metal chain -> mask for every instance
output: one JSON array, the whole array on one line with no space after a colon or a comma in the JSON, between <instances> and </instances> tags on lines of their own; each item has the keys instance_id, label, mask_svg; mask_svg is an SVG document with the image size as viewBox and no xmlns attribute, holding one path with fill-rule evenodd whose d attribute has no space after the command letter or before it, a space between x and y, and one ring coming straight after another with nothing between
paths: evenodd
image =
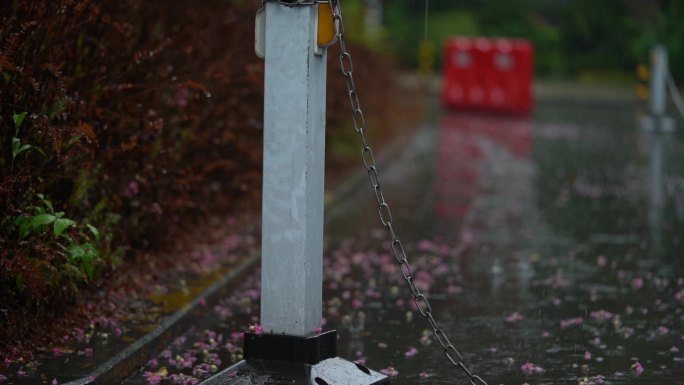
<instances>
[{"instance_id":1,"label":"metal chain","mask_svg":"<svg viewBox=\"0 0 684 385\"><path fill-rule=\"evenodd\" d=\"M368 174L373 191L377 200L379 217L382 224L387 230L391 243L392 253L398 263L403 277L409 286L419 313L426 319L433 332L434 337L443 350L446 357L451 364L464 372L472 385L488 385L481 377L472 373L466 366L460 353L450 341L446 334L433 317L431 305L427 298L416 285L410 265L402 243L398 238L394 230L392 215L388 204L384 197L372 149L368 142L365 134L366 130L366 123L354 82L353 75L353 65L352 58L346 47L343 21L340 1L329 0L333 15L333 19L336 26L336 33L341 50L340 59L341 70L346 82L352 113L352 120L356 131L361 139L362 147L361 154L364 168Z\"/></svg>"}]
</instances>

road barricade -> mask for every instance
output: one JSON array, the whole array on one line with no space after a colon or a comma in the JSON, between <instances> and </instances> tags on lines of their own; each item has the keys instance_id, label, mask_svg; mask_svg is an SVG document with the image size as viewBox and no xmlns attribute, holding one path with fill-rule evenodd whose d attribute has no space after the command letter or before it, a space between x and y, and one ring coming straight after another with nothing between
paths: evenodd
<instances>
[{"instance_id":1,"label":"road barricade","mask_svg":"<svg viewBox=\"0 0 684 385\"><path fill-rule=\"evenodd\" d=\"M529 41L521 39L500 39L456 37L445 42L444 50L443 83L441 95L442 104L449 108L472 111L495 112L523 115L529 114L533 108L533 100L532 89L534 48Z\"/></svg>"}]
</instances>

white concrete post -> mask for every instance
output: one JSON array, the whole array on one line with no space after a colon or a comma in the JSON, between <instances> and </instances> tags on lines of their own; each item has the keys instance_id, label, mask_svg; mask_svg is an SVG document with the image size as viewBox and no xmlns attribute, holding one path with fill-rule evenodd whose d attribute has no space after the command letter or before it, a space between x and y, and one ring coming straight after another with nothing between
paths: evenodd
<instances>
[{"instance_id":1,"label":"white concrete post","mask_svg":"<svg viewBox=\"0 0 684 385\"><path fill-rule=\"evenodd\" d=\"M316 55L313 50L315 43L315 15L317 8L313 6L301 6L289 7L272 2L266 2L265 50L264 143L262 226L261 322L265 332L306 335L318 328L322 315L322 269L325 111L326 55Z\"/></svg>"},{"instance_id":2,"label":"white concrete post","mask_svg":"<svg viewBox=\"0 0 684 385\"><path fill-rule=\"evenodd\" d=\"M666 111L667 93L668 61L667 52L664 46L658 45L651 50L651 66L650 89L650 112L653 117L660 117L664 116Z\"/></svg>"}]
</instances>

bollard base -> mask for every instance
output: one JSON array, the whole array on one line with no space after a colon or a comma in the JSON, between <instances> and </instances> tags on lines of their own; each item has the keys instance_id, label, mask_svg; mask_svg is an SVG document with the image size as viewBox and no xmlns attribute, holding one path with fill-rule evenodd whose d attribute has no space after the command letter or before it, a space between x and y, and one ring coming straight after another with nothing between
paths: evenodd
<instances>
[{"instance_id":1,"label":"bollard base","mask_svg":"<svg viewBox=\"0 0 684 385\"><path fill-rule=\"evenodd\" d=\"M301 385L357 385L390 384L389 378L377 372L372 371L365 367L338 357L324 360L314 365L291 363L278 361L256 360L247 360L241 361L201 383L203 385L278 385L282 384Z\"/></svg>"},{"instance_id":2,"label":"bollard base","mask_svg":"<svg viewBox=\"0 0 684 385\"><path fill-rule=\"evenodd\" d=\"M381 373L373 371L360 364L336 357L336 345L337 335L334 330L317 335L305 336L295 336L279 334L262 334L246 333L244 341L245 360L239 362L202 382L201 385L277 385L281 384L302 385L359 385L390 384L390 379Z\"/></svg>"}]
</instances>

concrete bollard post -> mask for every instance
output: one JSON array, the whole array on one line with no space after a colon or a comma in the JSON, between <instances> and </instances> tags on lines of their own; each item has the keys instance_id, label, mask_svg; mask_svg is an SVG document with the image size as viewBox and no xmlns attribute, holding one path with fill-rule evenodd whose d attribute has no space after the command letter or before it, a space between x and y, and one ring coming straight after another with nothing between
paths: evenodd
<instances>
[{"instance_id":1,"label":"concrete bollard post","mask_svg":"<svg viewBox=\"0 0 684 385\"><path fill-rule=\"evenodd\" d=\"M323 332L319 328L322 316L322 259L323 237L326 60L325 35L332 35L334 22L330 7L310 1L287 0L274 0L265 2L265 10L257 12L255 52L265 60L263 186L262 211L261 329L244 333L244 359L204 381L201 385L280 384L308 385L315 384L390 384L389 378L362 365L337 357L337 333L333 330ZM320 22L327 16L327 25Z\"/></svg>"},{"instance_id":2,"label":"concrete bollard post","mask_svg":"<svg viewBox=\"0 0 684 385\"><path fill-rule=\"evenodd\" d=\"M319 325L322 315L322 261L325 125L326 54L314 54L316 7L308 6L287 7L275 2L266 2L265 50L264 145L262 223L261 323L266 332L302 335L310 333Z\"/></svg>"}]
</instances>

